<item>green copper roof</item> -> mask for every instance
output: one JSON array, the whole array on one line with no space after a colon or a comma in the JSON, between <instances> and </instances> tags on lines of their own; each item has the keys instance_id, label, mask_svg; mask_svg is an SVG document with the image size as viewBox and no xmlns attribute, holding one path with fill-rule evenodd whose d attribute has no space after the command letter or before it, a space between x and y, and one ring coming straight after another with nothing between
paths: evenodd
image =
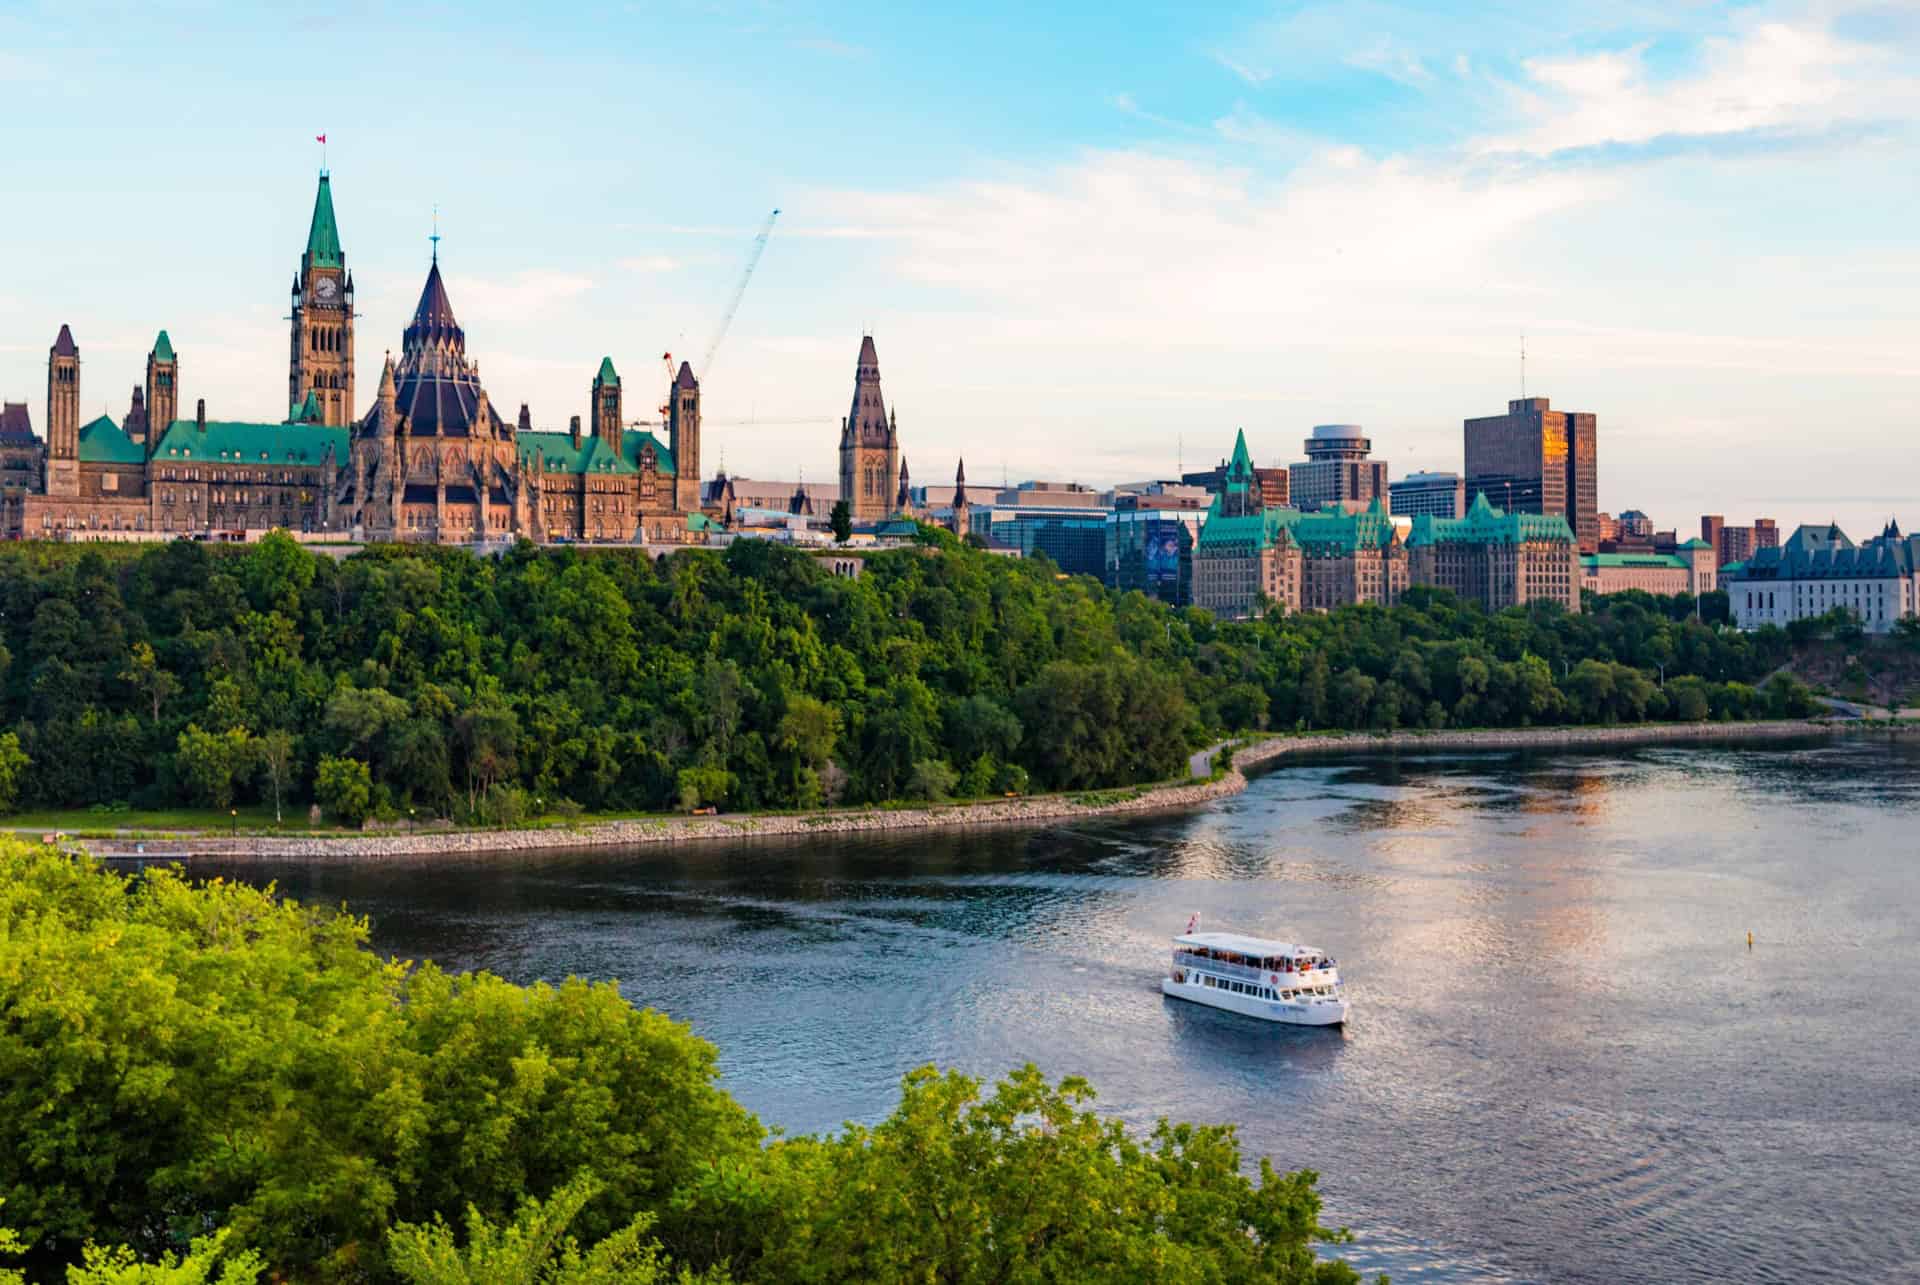
<instances>
[{"instance_id":1,"label":"green copper roof","mask_svg":"<svg viewBox=\"0 0 1920 1285\"><path fill-rule=\"evenodd\" d=\"M628 430L624 435L621 453L612 453L596 437L583 435L580 446L575 448L569 433L537 431L526 431L515 434L519 458L531 466L536 453L544 457L544 469L549 472L574 473L596 472L632 474L639 472L642 450L650 444L654 449L656 473L663 476L676 475L672 454L648 432Z\"/></svg>"},{"instance_id":2,"label":"green copper roof","mask_svg":"<svg viewBox=\"0 0 1920 1285\"><path fill-rule=\"evenodd\" d=\"M1252 465L1244 434L1244 428L1237 431L1236 441L1228 469L1228 477L1252 478Z\"/></svg>"},{"instance_id":3,"label":"green copper roof","mask_svg":"<svg viewBox=\"0 0 1920 1285\"><path fill-rule=\"evenodd\" d=\"M1235 546L1248 553L1288 543L1322 554L1348 554L1364 548L1387 548L1397 536L1391 517L1377 504L1365 511L1351 514L1335 507L1307 513L1292 508L1272 507L1244 516L1222 516L1220 498L1215 497L1196 549L1215 554L1231 552Z\"/></svg>"},{"instance_id":4,"label":"green copper roof","mask_svg":"<svg viewBox=\"0 0 1920 1285\"><path fill-rule=\"evenodd\" d=\"M143 464L146 457L143 447L130 439L127 435L110 417L104 415L79 429L78 434L78 457L83 463Z\"/></svg>"},{"instance_id":5,"label":"green copper roof","mask_svg":"<svg viewBox=\"0 0 1920 1285\"><path fill-rule=\"evenodd\" d=\"M318 403L316 391L309 389L303 401L290 407L287 424L306 424L317 423L324 417Z\"/></svg>"},{"instance_id":6,"label":"green copper roof","mask_svg":"<svg viewBox=\"0 0 1920 1285\"><path fill-rule=\"evenodd\" d=\"M620 381L609 356L603 358L596 377L596 383L608 386L618 386Z\"/></svg>"},{"instance_id":7,"label":"green copper roof","mask_svg":"<svg viewBox=\"0 0 1920 1285\"><path fill-rule=\"evenodd\" d=\"M319 465L331 446L336 467L345 468L349 461L348 429L307 423L269 424L245 422L208 421L202 433L193 420L175 420L164 432L153 455L157 461L223 463Z\"/></svg>"},{"instance_id":8,"label":"green copper roof","mask_svg":"<svg viewBox=\"0 0 1920 1285\"><path fill-rule=\"evenodd\" d=\"M1408 547L1458 542L1519 544L1540 541L1574 541L1574 534L1563 516L1552 514L1506 513L1492 506L1483 491L1477 495L1467 515L1458 519L1419 515L1414 518Z\"/></svg>"},{"instance_id":9,"label":"green copper roof","mask_svg":"<svg viewBox=\"0 0 1920 1285\"><path fill-rule=\"evenodd\" d=\"M1678 546L1681 549L1694 549L1709 548L1713 547L1703 539L1695 537Z\"/></svg>"},{"instance_id":10,"label":"green copper roof","mask_svg":"<svg viewBox=\"0 0 1920 1285\"><path fill-rule=\"evenodd\" d=\"M518 456L530 465L536 455L542 457L544 471L571 474L596 473L632 474L638 469L620 454L612 451L595 436L583 436L578 447L574 446L570 435L566 433L529 431L516 434Z\"/></svg>"},{"instance_id":11,"label":"green copper roof","mask_svg":"<svg viewBox=\"0 0 1920 1285\"><path fill-rule=\"evenodd\" d=\"M322 173L319 180L306 253L306 267L341 267L343 259L330 191L330 180L328 174Z\"/></svg>"},{"instance_id":12,"label":"green copper roof","mask_svg":"<svg viewBox=\"0 0 1920 1285\"><path fill-rule=\"evenodd\" d=\"M711 532L723 530L723 525L704 514L697 512L687 514L687 529L691 532Z\"/></svg>"},{"instance_id":13,"label":"green copper roof","mask_svg":"<svg viewBox=\"0 0 1920 1285\"><path fill-rule=\"evenodd\" d=\"M174 351L167 333L164 329L159 332L153 351L153 356L157 361L170 362L176 360Z\"/></svg>"},{"instance_id":14,"label":"green copper roof","mask_svg":"<svg viewBox=\"0 0 1920 1285\"><path fill-rule=\"evenodd\" d=\"M675 461L669 449L649 432L628 430L623 437L623 453L630 464L638 470L643 447L651 446L654 452L656 472L663 475L677 475Z\"/></svg>"},{"instance_id":15,"label":"green copper roof","mask_svg":"<svg viewBox=\"0 0 1920 1285\"><path fill-rule=\"evenodd\" d=\"M1687 561L1675 555L1647 553L1603 553L1580 556L1583 569L1594 570L1604 567L1626 568L1673 569L1685 569L1690 565Z\"/></svg>"}]
</instances>

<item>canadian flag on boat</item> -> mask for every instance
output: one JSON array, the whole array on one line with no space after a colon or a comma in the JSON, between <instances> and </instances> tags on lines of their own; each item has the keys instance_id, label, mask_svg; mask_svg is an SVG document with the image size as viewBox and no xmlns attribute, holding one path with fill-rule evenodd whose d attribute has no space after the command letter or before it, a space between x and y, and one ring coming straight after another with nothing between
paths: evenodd
<instances>
[{"instance_id":1,"label":"canadian flag on boat","mask_svg":"<svg viewBox=\"0 0 1920 1285\"><path fill-rule=\"evenodd\" d=\"M1200 913L1194 911L1184 932L1189 935L1197 931L1200 921Z\"/></svg>"}]
</instances>

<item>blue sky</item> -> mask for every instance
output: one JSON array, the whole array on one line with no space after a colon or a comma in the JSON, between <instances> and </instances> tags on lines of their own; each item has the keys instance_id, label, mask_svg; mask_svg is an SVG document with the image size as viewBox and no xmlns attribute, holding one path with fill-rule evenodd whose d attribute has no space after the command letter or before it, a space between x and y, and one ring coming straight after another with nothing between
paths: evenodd
<instances>
[{"instance_id":1,"label":"blue sky","mask_svg":"<svg viewBox=\"0 0 1920 1285\"><path fill-rule=\"evenodd\" d=\"M43 415L45 350L64 321L82 345L87 408L121 414L156 330L166 326L183 361L183 392L224 417L277 415L284 388L286 291L305 233L324 130L344 243L359 289L362 370L397 343L424 276L435 203L449 290L493 398L555 428L584 408L599 357L610 353L632 389L652 386L663 350L700 360L767 210L782 219L707 382L710 462L752 476L829 475L862 329L873 330L916 480L947 478L963 451L979 479L1040 475L1109 483L1212 462L1242 425L1262 463L1292 459L1313 423L1363 422L1395 473L1459 465L1461 422L1519 395L1518 336L1527 334L1529 393L1600 415L1601 504L1688 529L1702 511L1875 526L1891 511L1920 524L1912 480L1920 463L1920 146L1920 8L1911 3L1407 3L889 7L711 3L601 7L331 5L302 17L221 4L0 3L0 93L7 101L0 223L0 394Z\"/></svg>"}]
</instances>

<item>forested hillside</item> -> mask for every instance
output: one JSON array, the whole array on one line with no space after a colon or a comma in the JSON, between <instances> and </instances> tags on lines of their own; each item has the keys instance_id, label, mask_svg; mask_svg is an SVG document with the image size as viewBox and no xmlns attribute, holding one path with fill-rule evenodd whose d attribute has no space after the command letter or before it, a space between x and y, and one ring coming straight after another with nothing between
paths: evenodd
<instances>
[{"instance_id":1,"label":"forested hillside","mask_svg":"<svg viewBox=\"0 0 1920 1285\"><path fill-rule=\"evenodd\" d=\"M18 545L0 550L0 749L0 806L16 808L278 805L296 813L317 799L334 819L443 815L510 822L536 812L778 808L1120 785L1176 775L1188 750L1224 733L1270 728L1495 726L1804 713L1806 690L1787 680L1755 688L1787 655L1784 634L1743 635L1683 616L1684 606L1635 595L1574 616L1546 607L1488 615L1441 592L1414 589L1400 606L1232 623L1056 575L1049 563L992 557L928 530L920 547L871 554L859 579L835 579L816 558L756 541L653 560L639 551L517 548L496 558L431 547L380 547L337 561L276 536L243 550L183 542L141 547Z\"/></svg>"}]
</instances>

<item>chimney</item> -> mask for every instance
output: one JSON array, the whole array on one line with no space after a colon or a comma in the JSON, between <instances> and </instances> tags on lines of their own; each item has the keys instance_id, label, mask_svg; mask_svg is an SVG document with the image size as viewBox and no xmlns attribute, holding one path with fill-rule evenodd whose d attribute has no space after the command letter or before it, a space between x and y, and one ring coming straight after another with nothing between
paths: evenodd
<instances>
[{"instance_id":1,"label":"chimney","mask_svg":"<svg viewBox=\"0 0 1920 1285\"><path fill-rule=\"evenodd\" d=\"M574 448L578 449L581 444L581 417L573 414L570 418L570 430L571 442Z\"/></svg>"},{"instance_id":2,"label":"chimney","mask_svg":"<svg viewBox=\"0 0 1920 1285\"><path fill-rule=\"evenodd\" d=\"M206 411L204 398L198 398L196 408L196 431L203 434L206 430Z\"/></svg>"}]
</instances>

